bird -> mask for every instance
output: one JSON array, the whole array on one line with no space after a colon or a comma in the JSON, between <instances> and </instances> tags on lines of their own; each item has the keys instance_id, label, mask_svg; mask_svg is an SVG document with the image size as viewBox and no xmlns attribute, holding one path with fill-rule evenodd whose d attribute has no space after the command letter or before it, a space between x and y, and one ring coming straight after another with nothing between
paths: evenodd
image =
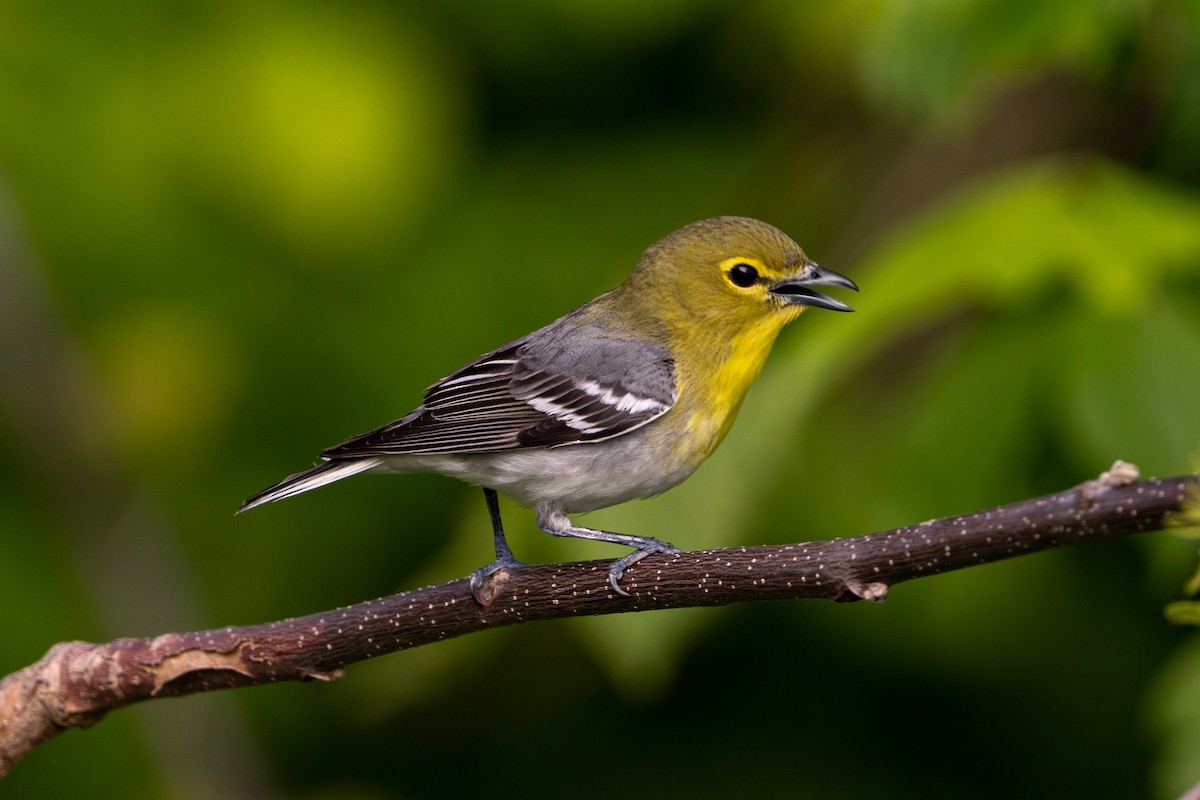
<instances>
[{"instance_id":1,"label":"bird","mask_svg":"<svg viewBox=\"0 0 1200 800\"><path fill-rule=\"evenodd\" d=\"M634 549L611 564L607 581L618 596L630 594L619 584L626 570L651 554L680 552L672 544L657 539L578 526L568 516L660 494L687 479L724 439L782 328L810 307L846 312L853 308L813 287L837 287L859 292L856 282L811 260L789 236L770 224L749 217L723 216L696 221L667 235L645 250L626 281L535 331L479 357L426 388L423 403L403 417L323 450L320 462L246 499L238 513L361 473L437 472L482 487L491 520L495 561L472 572L469 586L477 603L484 580L498 571L519 565L505 539L498 501L498 491L535 511L538 528L551 535L609 542Z\"/></svg>"}]
</instances>

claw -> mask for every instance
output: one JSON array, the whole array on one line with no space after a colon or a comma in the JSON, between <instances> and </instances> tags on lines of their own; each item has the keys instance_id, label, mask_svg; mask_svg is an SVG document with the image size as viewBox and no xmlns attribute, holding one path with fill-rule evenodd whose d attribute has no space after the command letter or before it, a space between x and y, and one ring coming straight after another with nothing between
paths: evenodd
<instances>
[{"instance_id":1,"label":"claw","mask_svg":"<svg viewBox=\"0 0 1200 800\"><path fill-rule=\"evenodd\" d=\"M496 581L487 582L493 575L517 567L526 566L521 562L511 557L507 559L499 559L472 572L469 578L469 590L474 600L480 605L486 607L491 605L504 582Z\"/></svg>"},{"instance_id":2,"label":"claw","mask_svg":"<svg viewBox=\"0 0 1200 800\"><path fill-rule=\"evenodd\" d=\"M629 597L633 595L619 587L619 583L626 569L651 555L662 553L667 554L680 553L679 549L669 543L646 537L644 541L643 547L613 562L609 571L609 584L618 595Z\"/></svg>"}]
</instances>

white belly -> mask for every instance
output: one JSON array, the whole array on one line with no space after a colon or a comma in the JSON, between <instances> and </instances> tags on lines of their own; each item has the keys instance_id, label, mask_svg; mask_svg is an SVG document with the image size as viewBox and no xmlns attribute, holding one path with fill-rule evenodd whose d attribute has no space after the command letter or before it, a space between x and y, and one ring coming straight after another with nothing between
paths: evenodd
<instances>
[{"instance_id":1,"label":"white belly","mask_svg":"<svg viewBox=\"0 0 1200 800\"><path fill-rule=\"evenodd\" d=\"M528 507L550 505L566 513L586 512L663 492L687 478L695 468L685 463L671 469L661 458L649 456L644 442L636 434L593 444L582 444L546 449L531 449L471 454L402 456L386 458L374 472L435 472L499 491Z\"/></svg>"}]
</instances>

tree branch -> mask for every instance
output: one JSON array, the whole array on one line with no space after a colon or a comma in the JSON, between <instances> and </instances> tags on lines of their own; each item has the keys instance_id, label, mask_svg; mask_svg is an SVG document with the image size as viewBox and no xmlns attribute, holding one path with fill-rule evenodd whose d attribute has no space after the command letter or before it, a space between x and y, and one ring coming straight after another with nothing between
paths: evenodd
<instances>
[{"instance_id":1,"label":"tree branch","mask_svg":"<svg viewBox=\"0 0 1200 800\"><path fill-rule=\"evenodd\" d=\"M1077 542L1161 529L1200 486L1195 476L1133 482L1137 470L1119 462L1111 472L1066 491L989 510L856 537L795 544L710 550L649 557L628 570L621 584L632 596L617 596L608 585L609 560L522 567L494 574L481 590L482 605L473 600L465 578L317 614L270 623L191 633L169 633L153 638L126 638L99 645L79 641L56 644L36 663L0 680L0 777L39 743L70 727L89 727L115 708L147 699L287 680L328 680L339 677L347 664L488 628L541 619L777 599L884 600L890 586L909 580Z\"/></svg>"}]
</instances>

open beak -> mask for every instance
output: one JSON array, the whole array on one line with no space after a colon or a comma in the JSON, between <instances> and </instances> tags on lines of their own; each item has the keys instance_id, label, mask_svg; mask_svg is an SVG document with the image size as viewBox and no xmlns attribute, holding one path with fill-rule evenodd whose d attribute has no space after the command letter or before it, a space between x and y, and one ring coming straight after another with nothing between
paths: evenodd
<instances>
[{"instance_id":1,"label":"open beak","mask_svg":"<svg viewBox=\"0 0 1200 800\"><path fill-rule=\"evenodd\" d=\"M849 312L853 310L850 306L811 288L815 286L830 286L850 289L857 292L859 288L852 280L834 271L820 267L810 262L798 277L782 281L769 289L771 294L790 304L811 306L836 311Z\"/></svg>"}]
</instances>

